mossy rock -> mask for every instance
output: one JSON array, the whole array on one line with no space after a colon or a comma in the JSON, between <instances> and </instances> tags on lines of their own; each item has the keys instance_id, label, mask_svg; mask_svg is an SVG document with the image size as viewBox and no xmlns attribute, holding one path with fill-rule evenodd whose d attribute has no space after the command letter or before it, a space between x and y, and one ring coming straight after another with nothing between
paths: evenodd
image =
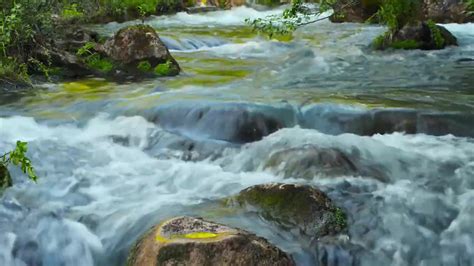
<instances>
[{"instance_id":1,"label":"mossy rock","mask_svg":"<svg viewBox=\"0 0 474 266\"><path fill-rule=\"evenodd\" d=\"M7 168L2 164L0 164L0 193L7 188L12 186L12 181L11 176Z\"/></svg>"},{"instance_id":2,"label":"mossy rock","mask_svg":"<svg viewBox=\"0 0 474 266\"><path fill-rule=\"evenodd\" d=\"M401 29L393 33L386 33L376 38L373 43L374 48L380 50L384 50L389 48L411 50L411 49L434 50L443 49L449 46L457 45L457 39L444 27L437 25L434 22L429 21L425 22L419 22L405 26Z\"/></svg>"},{"instance_id":3,"label":"mossy rock","mask_svg":"<svg viewBox=\"0 0 474 266\"><path fill-rule=\"evenodd\" d=\"M120 29L113 37L106 41L104 45L99 47L99 51L106 55L108 59L113 60L118 65L118 69L127 75L140 76L171 76L178 75L181 69L176 61L171 55L169 51L156 32L151 26L145 25L134 25Z\"/></svg>"},{"instance_id":4,"label":"mossy rock","mask_svg":"<svg viewBox=\"0 0 474 266\"><path fill-rule=\"evenodd\" d=\"M334 205L330 199L321 191L313 187L305 185L272 183L253 186L242 191L236 196L227 201L227 205L244 207L251 211L255 211L262 215L267 220L274 222L283 227L289 229L297 228L301 234L317 238L329 235L334 235L344 230L347 225L345 213Z\"/></svg>"},{"instance_id":5,"label":"mossy rock","mask_svg":"<svg viewBox=\"0 0 474 266\"><path fill-rule=\"evenodd\" d=\"M245 231L198 218L188 217L177 217L162 223L152 228L141 237L130 250L127 266L160 265L261 265L295 265L293 259L288 255L262 238Z\"/></svg>"}]
</instances>

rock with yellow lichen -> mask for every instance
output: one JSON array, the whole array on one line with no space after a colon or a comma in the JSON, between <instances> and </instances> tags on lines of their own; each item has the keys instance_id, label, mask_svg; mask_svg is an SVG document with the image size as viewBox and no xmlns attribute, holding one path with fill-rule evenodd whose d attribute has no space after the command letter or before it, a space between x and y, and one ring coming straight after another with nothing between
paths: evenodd
<instances>
[{"instance_id":1,"label":"rock with yellow lichen","mask_svg":"<svg viewBox=\"0 0 474 266\"><path fill-rule=\"evenodd\" d=\"M198 218L188 217L177 217L162 223L152 228L141 237L131 249L127 262L127 266L170 265L283 265L296 265L291 257L264 239L248 232Z\"/></svg>"}]
</instances>

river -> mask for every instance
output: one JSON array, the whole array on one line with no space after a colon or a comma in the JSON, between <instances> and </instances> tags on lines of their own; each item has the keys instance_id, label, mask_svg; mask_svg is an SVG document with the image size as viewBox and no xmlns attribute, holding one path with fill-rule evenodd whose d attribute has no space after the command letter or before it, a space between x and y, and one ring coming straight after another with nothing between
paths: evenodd
<instances>
[{"instance_id":1,"label":"river","mask_svg":"<svg viewBox=\"0 0 474 266\"><path fill-rule=\"evenodd\" d=\"M232 10L190 15L183 13L149 19L183 69L180 76L130 83L117 84L98 79L88 79L57 84L47 83L28 90L0 90L0 151L12 149L16 140L29 141L29 154L40 178L37 184L26 181L20 172L12 169L14 184L0 198L0 265L123 265L130 245L151 226L166 218L183 215L195 215L253 231L291 254L300 265L474 265L474 24L444 24L458 38L459 46L439 51L373 51L368 46L373 38L385 30L380 26L360 24L334 24L324 21L299 29L289 40L269 40L245 27L243 20L273 14L279 10L261 11L241 6ZM308 243L292 232L283 230L257 216L232 214L214 205L215 201L234 194L247 187L268 182L280 182L310 184L318 187L348 213L349 230L344 244ZM317 176L312 178L286 177L264 167L270 153L309 144L340 150L380 173L384 179L361 175ZM110 35L125 24L112 23L93 27L103 34ZM258 120L259 132L238 131L240 125Z\"/></svg>"}]
</instances>

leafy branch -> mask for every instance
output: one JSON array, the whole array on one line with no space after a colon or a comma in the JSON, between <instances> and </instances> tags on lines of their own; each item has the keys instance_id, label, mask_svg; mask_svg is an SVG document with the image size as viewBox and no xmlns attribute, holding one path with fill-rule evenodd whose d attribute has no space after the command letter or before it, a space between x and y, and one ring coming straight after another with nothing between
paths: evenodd
<instances>
[{"instance_id":1,"label":"leafy branch","mask_svg":"<svg viewBox=\"0 0 474 266\"><path fill-rule=\"evenodd\" d=\"M24 173L28 176L28 178L36 183L38 178L35 172L30 159L26 155L28 149L27 142L17 141L15 149L0 156L0 166L6 169L8 165L12 164L13 165L19 167L22 171Z\"/></svg>"},{"instance_id":2,"label":"leafy branch","mask_svg":"<svg viewBox=\"0 0 474 266\"><path fill-rule=\"evenodd\" d=\"M258 18L253 20L247 19L244 21L256 31L265 33L271 38L275 35L285 35L294 31L299 27L327 19L332 15L321 17L325 12L333 8L336 3L336 0L321 0L319 6L311 6L304 3L303 0L295 0L290 7L284 10L282 14L276 15L271 15L264 18Z\"/></svg>"}]
</instances>

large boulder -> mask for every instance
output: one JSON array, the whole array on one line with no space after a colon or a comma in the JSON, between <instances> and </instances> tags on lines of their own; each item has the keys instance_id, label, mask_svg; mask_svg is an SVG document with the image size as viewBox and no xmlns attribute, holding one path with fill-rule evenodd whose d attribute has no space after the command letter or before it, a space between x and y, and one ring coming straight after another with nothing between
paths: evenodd
<instances>
[{"instance_id":1,"label":"large boulder","mask_svg":"<svg viewBox=\"0 0 474 266\"><path fill-rule=\"evenodd\" d=\"M162 76L171 76L179 74L180 68L177 62L171 55L169 51L156 32L151 26L143 25L136 25L123 28L120 30L102 46L96 48L103 53L109 58L118 63L120 69L133 75L140 74L148 74Z\"/></svg>"},{"instance_id":2,"label":"large boulder","mask_svg":"<svg viewBox=\"0 0 474 266\"><path fill-rule=\"evenodd\" d=\"M253 186L242 191L236 196L228 200L228 204L235 206L246 208L251 211L255 211L262 215L267 220L272 221L287 229L296 229L303 235L313 238L318 238L329 235L334 235L342 231L346 226L346 217L343 211L339 208L335 207L331 200L321 191L313 187L305 185L272 183Z\"/></svg>"},{"instance_id":3,"label":"large boulder","mask_svg":"<svg viewBox=\"0 0 474 266\"><path fill-rule=\"evenodd\" d=\"M295 265L291 257L264 239L242 230L233 228L220 224L193 217L178 217L164 222L154 227L142 236L131 249L127 262L127 266L164 265L265 265Z\"/></svg>"},{"instance_id":4,"label":"large boulder","mask_svg":"<svg viewBox=\"0 0 474 266\"><path fill-rule=\"evenodd\" d=\"M381 50L389 48L402 49L415 49L430 50L443 49L448 46L457 45L457 39L445 28L430 22L417 22L417 23L406 25L401 29L391 34L387 34L376 40L374 44L376 48Z\"/></svg>"}]
</instances>

